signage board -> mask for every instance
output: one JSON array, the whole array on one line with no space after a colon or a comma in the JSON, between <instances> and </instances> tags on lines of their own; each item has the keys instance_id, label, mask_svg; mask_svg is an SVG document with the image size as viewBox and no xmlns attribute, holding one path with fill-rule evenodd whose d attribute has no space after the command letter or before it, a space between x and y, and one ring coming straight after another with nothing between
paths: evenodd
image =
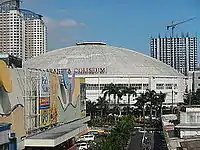
<instances>
[{"instance_id":1,"label":"signage board","mask_svg":"<svg viewBox=\"0 0 200 150\"><path fill-rule=\"evenodd\" d=\"M74 74L72 73L79 74L106 74L107 70L106 72L106 68L97 68L93 67L95 68L67 68L62 70L66 70L68 74Z\"/></svg>"}]
</instances>

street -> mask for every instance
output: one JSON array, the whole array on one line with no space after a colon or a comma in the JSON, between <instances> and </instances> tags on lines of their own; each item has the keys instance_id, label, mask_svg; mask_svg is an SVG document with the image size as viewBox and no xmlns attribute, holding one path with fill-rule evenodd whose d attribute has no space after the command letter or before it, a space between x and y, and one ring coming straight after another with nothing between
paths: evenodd
<instances>
[{"instance_id":1,"label":"street","mask_svg":"<svg viewBox=\"0 0 200 150\"><path fill-rule=\"evenodd\" d=\"M129 150L142 150L142 146L141 141L142 141L143 133L138 132L133 136L132 136L130 145Z\"/></svg>"},{"instance_id":2,"label":"street","mask_svg":"<svg viewBox=\"0 0 200 150\"><path fill-rule=\"evenodd\" d=\"M154 134L154 150L167 150L166 145L164 138L165 137L162 137L160 133L156 132Z\"/></svg>"},{"instance_id":3,"label":"street","mask_svg":"<svg viewBox=\"0 0 200 150\"><path fill-rule=\"evenodd\" d=\"M161 133L155 132L153 133L148 133L148 135L151 139L151 150L166 150L166 145L163 138L160 134ZM143 135L144 133L137 132L133 137L132 135L131 142L129 148L129 150L143 150L142 141Z\"/></svg>"}]
</instances>

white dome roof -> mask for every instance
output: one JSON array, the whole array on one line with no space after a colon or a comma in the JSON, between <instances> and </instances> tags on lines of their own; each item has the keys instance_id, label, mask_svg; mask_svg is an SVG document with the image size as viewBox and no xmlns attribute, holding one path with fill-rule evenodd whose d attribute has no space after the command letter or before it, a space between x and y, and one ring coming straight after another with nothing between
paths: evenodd
<instances>
[{"instance_id":1,"label":"white dome roof","mask_svg":"<svg viewBox=\"0 0 200 150\"><path fill-rule=\"evenodd\" d=\"M104 43L89 43L91 44L86 43L80 44L80 43L75 46L63 48L48 52L37 57L33 58L29 60L24 63L24 67L28 68L47 69L55 69L78 68L106 68L106 74L111 75L149 75L156 76L154 75L161 76L184 76L171 67L155 59L137 52L128 49L111 46L109 46Z\"/></svg>"}]
</instances>

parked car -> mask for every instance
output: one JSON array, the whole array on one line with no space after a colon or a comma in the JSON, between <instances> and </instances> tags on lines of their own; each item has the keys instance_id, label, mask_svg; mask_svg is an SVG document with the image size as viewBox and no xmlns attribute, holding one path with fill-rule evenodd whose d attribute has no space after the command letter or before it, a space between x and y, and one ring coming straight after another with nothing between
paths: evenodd
<instances>
[{"instance_id":1,"label":"parked car","mask_svg":"<svg viewBox=\"0 0 200 150\"><path fill-rule=\"evenodd\" d=\"M146 133L147 131L144 129L143 128L139 128L138 131L138 132L142 133Z\"/></svg>"},{"instance_id":2,"label":"parked car","mask_svg":"<svg viewBox=\"0 0 200 150\"><path fill-rule=\"evenodd\" d=\"M88 135L84 135L80 137L77 141L94 141L95 140L95 136L90 134L86 134Z\"/></svg>"},{"instance_id":3,"label":"parked car","mask_svg":"<svg viewBox=\"0 0 200 150\"><path fill-rule=\"evenodd\" d=\"M87 150L89 147L87 143L88 142L79 142L81 143L77 143L78 150Z\"/></svg>"}]
</instances>

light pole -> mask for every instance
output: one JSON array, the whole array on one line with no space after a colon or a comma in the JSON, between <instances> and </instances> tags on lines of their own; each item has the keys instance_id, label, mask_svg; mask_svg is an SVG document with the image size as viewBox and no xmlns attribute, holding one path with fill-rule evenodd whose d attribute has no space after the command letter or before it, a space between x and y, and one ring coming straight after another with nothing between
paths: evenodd
<instances>
[{"instance_id":1,"label":"light pole","mask_svg":"<svg viewBox=\"0 0 200 150\"><path fill-rule=\"evenodd\" d=\"M177 95L177 92L174 91L172 88L172 114L173 114L174 100L175 100L175 95ZM174 94L175 94L175 95Z\"/></svg>"},{"instance_id":2,"label":"light pole","mask_svg":"<svg viewBox=\"0 0 200 150\"><path fill-rule=\"evenodd\" d=\"M173 115L173 94L174 92L172 88L172 108L171 109Z\"/></svg>"}]
</instances>

